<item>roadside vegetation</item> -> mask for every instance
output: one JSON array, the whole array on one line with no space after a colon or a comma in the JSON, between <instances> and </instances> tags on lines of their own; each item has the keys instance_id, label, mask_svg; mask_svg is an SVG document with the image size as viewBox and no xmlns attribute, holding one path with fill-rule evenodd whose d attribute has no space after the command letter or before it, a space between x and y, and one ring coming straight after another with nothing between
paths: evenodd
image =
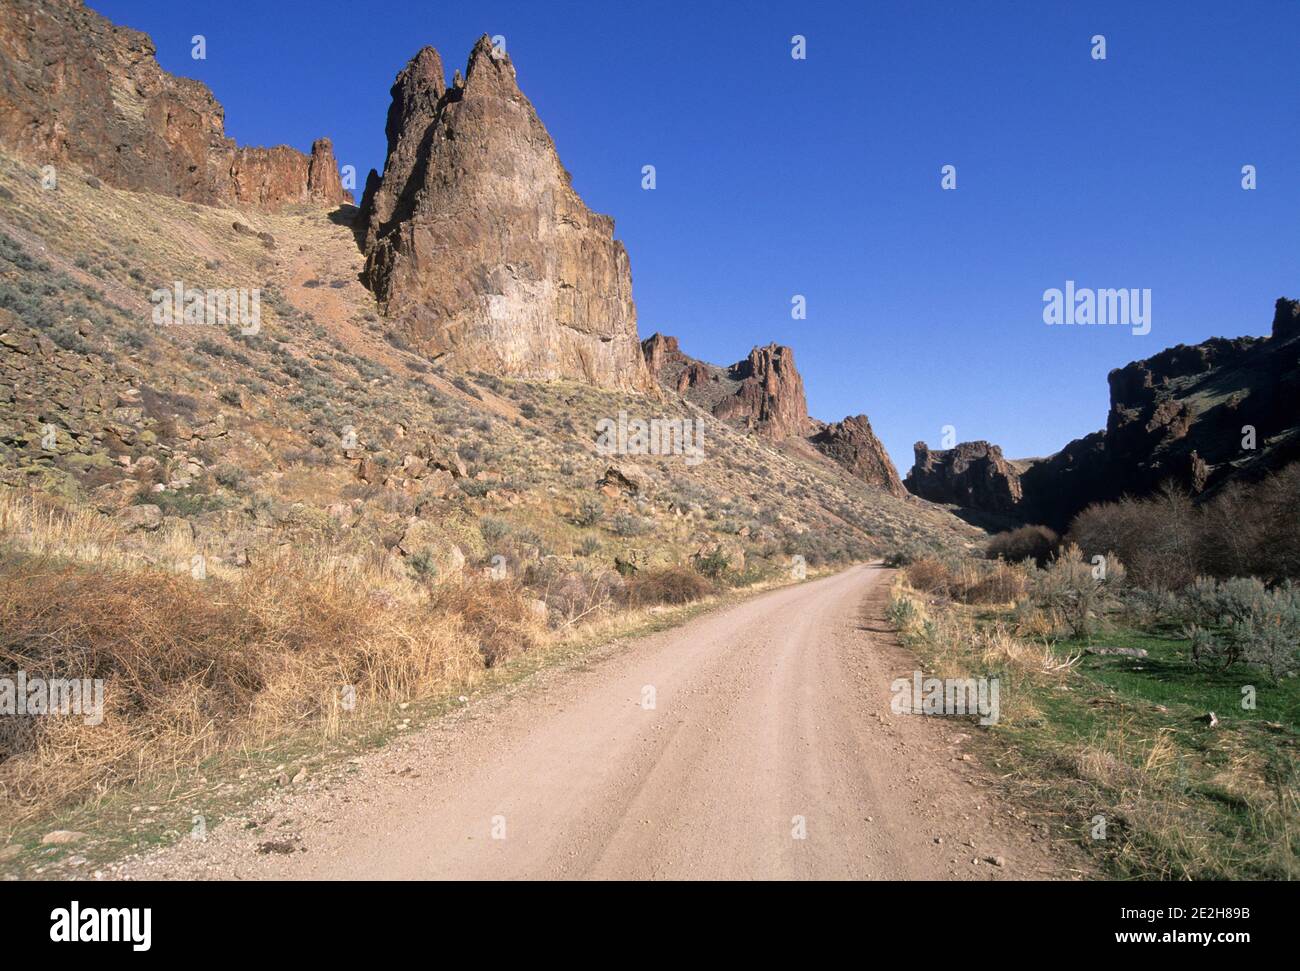
<instances>
[{"instance_id":1,"label":"roadside vegetation","mask_svg":"<svg viewBox=\"0 0 1300 971\"><path fill-rule=\"evenodd\" d=\"M988 677L1000 680L1001 710L997 724L978 730L997 771L1025 800L1056 820L1058 833L1086 848L1116 877L1180 879L1296 879L1300 873L1300 589L1293 584L1287 545L1291 519L1265 530L1267 502L1294 490L1300 470L1294 467L1255 488L1255 499L1234 492L1201 507L1170 491L1153 499L1096 506L1080 515L1063 541L1037 526L993 537L986 559L905 556L890 602L891 619L927 669L940 677ZM1259 541L1223 556L1227 508L1242 511L1241 537L1259 525ZM1260 576L1205 575L1217 570L1256 567ZM1147 543L1161 543L1161 556L1144 556Z\"/></svg>"}]
</instances>

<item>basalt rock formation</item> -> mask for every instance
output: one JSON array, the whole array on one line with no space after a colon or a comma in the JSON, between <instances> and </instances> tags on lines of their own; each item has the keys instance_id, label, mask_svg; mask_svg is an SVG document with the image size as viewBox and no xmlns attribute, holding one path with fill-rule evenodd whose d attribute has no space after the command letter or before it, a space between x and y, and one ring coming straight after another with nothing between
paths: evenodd
<instances>
[{"instance_id":1,"label":"basalt rock formation","mask_svg":"<svg viewBox=\"0 0 1300 971\"><path fill-rule=\"evenodd\" d=\"M660 385L719 417L765 438L780 442L805 442L865 482L901 497L907 494L893 464L864 415L852 416L830 425L809 417L803 381L796 368L792 348L774 344L753 348L747 358L723 369L682 353L677 338L656 333L641 343L648 370Z\"/></svg>"},{"instance_id":2,"label":"basalt rock formation","mask_svg":"<svg viewBox=\"0 0 1300 971\"><path fill-rule=\"evenodd\" d=\"M484 37L473 48L464 77L447 84L440 56L432 47L423 48L396 77L387 124L388 153L383 176L371 172L362 202L359 227L366 255L365 280L402 337L422 352L462 368L537 379L573 378L613 389L650 390L654 385L639 348L629 260L623 245L613 237L613 219L590 211L575 192L552 141L531 103L520 91L510 57Z\"/></svg>"},{"instance_id":3,"label":"basalt rock formation","mask_svg":"<svg viewBox=\"0 0 1300 971\"><path fill-rule=\"evenodd\" d=\"M1046 458L1007 463L996 446L971 442L948 452L932 452L918 444L917 463L905 482L911 491L924 497L1066 529L1072 517L1092 503L1149 495L1168 483L1199 496L1210 495L1232 479L1252 480L1300 458L1300 301L1278 299L1271 332L1268 337L1213 338L1195 346L1178 345L1109 373L1110 407L1105 429L1069 443L1059 452Z\"/></svg>"},{"instance_id":4,"label":"basalt rock formation","mask_svg":"<svg viewBox=\"0 0 1300 971\"><path fill-rule=\"evenodd\" d=\"M936 502L947 503L1004 515L1015 514L1023 498L1019 474L1004 458L999 447L984 441L961 443L948 450L930 450L923 441L914 445L915 462L906 479L906 488L917 496Z\"/></svg>"},{"instance_id":5,"label":"basalt rock formation","mask_svg":"<svg viewBox=\"0 0 1300 971\"><path fill-rule=\"evenodd\" d=\"M841 422L821 426L810 439L814 446L844 467L856 477L900 497L908 495L895 468L865 415L848 416Z\"/></svg>"},{"instance_id":6,"label":"basalt rock formation","mask_svg":"<svg viewBox=\"0 0 1300 971\"><path fill-rule=\"evenodd\" d=\"M171 76L158 65L152 40L143 33L115 25L77 0L6 0L0 8L0 145L39 165L75 166L116 187L168 195L207 205L242 205L272 210L297 201L333 205L352 201L341 185L329 140L316 141L310 157L290 147L240 148L224 134L224 111L207 87L198 81Z\"/></svg>"},{"instance_id":7,"label":"basalt rock formation","mask_svg":"<svg viewBox=\"0 0 1300 971\"><path fill-rule=\"evenodd\" d=\"M802 379L797 370L791 348L774 344L753 348L746 358L726 368L715 366L691 357L681 351L677 338L656 333L641 343L641 350L650 375L663 387L685 397L719 418L733 422L766 438L779 441L796 436L805 437L815 430L809 417Z\"/></svg>"},{"instance_id":8,"label":"basalt rock formation","mask_svg":"<svg viewBox=\"0 0 1300 971\"><path fill-rule=\"evenodd\" d=\"M792 348L769 343L766 347L754 347L747 358L730 366L729 375L738 386L735 393L719 402L712 411L716 417L738 421L769 438L780 440L794 436L806 436L812 431L802 379L796 368Z\"/></svg>"}]
</instances>

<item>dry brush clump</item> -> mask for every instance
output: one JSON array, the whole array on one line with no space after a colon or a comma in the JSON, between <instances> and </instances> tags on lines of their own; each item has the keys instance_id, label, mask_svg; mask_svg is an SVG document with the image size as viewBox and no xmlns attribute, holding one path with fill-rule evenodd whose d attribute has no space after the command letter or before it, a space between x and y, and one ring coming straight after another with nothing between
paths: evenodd
<instances>
[{"instance_id":1,"label":"dry brush clump","mask_svg":"<svg viewBox=\"0 0 1300 971\"><path fill-rule=\"evenodd\" d=\"M1016 529L996 534L987 543L985 549L986 556L991 559L1001 559L1010 562L1019 562L1030 559L1040 566L1045 565L1056 552L1061 541L1057 533L1048 527L1040 525L1027 525Z\"/></svg>"},{"instance_id":2,"label":"dry brush clump","mask_svg":"<svg viewBox=\"0 0 1300 971\"><path fill-rule=\"evenodd\" d=\"M714 584L696 570L682 564L659 569L639 572L627 581L624 594L625 602L632 607L652 606L661 604L680 605L700 600L716 592Z\"/></svg>"},{"instance_id":3,"label":"dry brush clump","mask_svg":"<svg viewBox=\"0 0 1300 971\"><path fill-rule=\"evenodd\" d=\"M988 562L970 559L949 561L933 557L923 557L914 561L903 571L911 587L916 590L968 604L1013 604L1024 598L1028 589L1031 575L1024 566L997 561Z\"/></svg>"}]
</instances>

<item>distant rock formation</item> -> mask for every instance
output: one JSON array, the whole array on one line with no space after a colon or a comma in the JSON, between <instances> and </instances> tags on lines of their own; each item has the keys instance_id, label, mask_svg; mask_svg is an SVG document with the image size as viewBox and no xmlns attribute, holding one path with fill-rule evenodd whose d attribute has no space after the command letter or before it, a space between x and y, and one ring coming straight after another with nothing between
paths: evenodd
<instances>
[{"instance_id":1,"label":"distant rock formation","mask_svg":"<svg viewBox=\"0 0 1300 971\"><path fill-rule=\"evenodd\" d=\"M713 409L713 414L722 419L739 421L766 437L779 440L795 436L806 436L812 431L802 379L797 370L792 348L774 344L753 348L747 358L730 366L729 375L738 386L735 394L722 400Z\"/></svg>"},{"instance_id":2,"label":"distant rock formation","mask_svg":"<svg viewBox=\"0 0 1300 971\"><path fill-rule=\"evenodd\" d=\"M675 364L684 363L689 360L681 351L676 337L666 336L657 332L641 342L642 352L652 378L658 381L665 368Z\"/></svg>"},{"instance_id":3,"label":"distant rock formation","mask_svg":"<svg viewBox=\"0 0 1300 971\"><path fill-rule=\"evenodd\" d=\"M848 416L840 422L821 426L809 440L816 448L843 466L855 476L896 496L902 497L908 495L896 469L865 415Z\"/></svg>"},{"instance_id":4,"label":"distant rock formation","mask_svg":"<svg viewBox=\"0 0 1300 971\"><path fill-rule=\"evenodd\" d=\"M353 198L343 190L329 140L317 140L310 157L290 147L240 148L224 134L224 111L207 87L198 81L175 77L162 70L154 56L156 48L147 34L115 25L77 0L6 0L0 7L0 144L38 165L75 165L116 187L167 195L206 205L237 205L272 210L297 202L336 206Z\"/></svg>"},{"instance_id":5,"label":"distant rock formation","mask_svg":"<svg viewBox=\"0 0 1300 971\"><path fill-rule=\"evenodd\" d=\"M802 379L796 369L792 348L775 344L753 348L746 358L724 369L690 357L681 351L677 338L656 333L642 342L641 349L649 374L664 388L686 397L718 418L729 421L772 440L782 440L793 436L806 437L814 430L809 416Z\"/></svg>"},{"instance_id":6,"label":"distant rock formation","mask_svg":"<svg viewBox=\"0 0 1300 971\"><path fill-rule=\"evenodd\" d=\"M1270 337L1213 338L1195 346L1179 345L1109 372L1110 408L1105 429L1069 443L1061 451L1046 458L1007 463L996 446L969 442L947 452L932 452L918 444L917 461L905 484L915 495L1064 529L1088 504L1150 495L1168 482L1197 495L1211 495L1229 481L1254 479L1300 458L1300 302L1284 298L1277 301Z\"/></svg>"},{"instance_id":7,"label":"distant rock formation","mask_svg":"<svg viewBox=\"0 0 1300 971\"><path fill-rule=\"evenodd\" d=\"M1004 458L1000 448L985 441L965 442L946 450L930 450L923 441L914 445L915 462L906 479L906 488L915 495L934 502L947 503L1005 515L1015 514L1023 497L1019 474Z\"/></svg>"},{"instance_id":8,"label":"distant rock formation","mask_svg":"<svg viewBox=\"0 0 1300 971\"><path fill-rule=\"evenodd\" d=\"M447 86L441 58L432 47L423 48L396 77L387 124L388 154L383 177L371 172L362 202L359 226L366 255L365 280L402 337L431 357L442 357L459 367L530 378L575 379L610 388L649 391L654 385L639 348L628 255L613 235L613 219L589 211L574 190L547 131L517 83L514 65L484 37L473 48L464 77Z\"/></svg>"},{"instance_id":9,"label":"distant rock formation","mask_svg":"<svg viewBox=\"0 0 1300 971\"><path fill-rule=\"evenodd\" d=\"M792 348L774 344L753 348L747 358L723 369L682 353L677 338L656 333L642 342L642 350L649 372L662 387L687 399L716 416L773 441L803 441L865 482L901 497L907 495L895 468L864 415L852 416L830 425L810 418L802 379L796 368Z\"/></svg>"}]
</instances>

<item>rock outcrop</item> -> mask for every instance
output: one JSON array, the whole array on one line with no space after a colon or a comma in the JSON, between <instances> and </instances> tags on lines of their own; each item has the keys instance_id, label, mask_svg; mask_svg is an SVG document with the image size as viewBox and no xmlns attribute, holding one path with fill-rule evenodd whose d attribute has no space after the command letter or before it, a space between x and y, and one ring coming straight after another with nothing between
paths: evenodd
<instances>
[{"instance_id":1,"label":"rock outcrop","mask_svg":"<svg viewBox=\"0 0 1300 971\"><path fill-rule=\"evenodd\" d=\"M677 338L656 333L642 342L642 351L650 373L663 388L681 396L719 418L774 441L793 441L808 445L865 482L901 498L907 495L896 469L865 415L847 417L830 425L809 417L804 387L791 348L775 344L753 348L747 358L726 368L705 363L682 352Z\"/></svg>"},{"instance_id":2,"label":"rock outcrop","mask_svg":"<svg viewBox=\"0 0 1300 971\"><path fill-rule=\"evenodd\" d=\"M155 58L155 46L146 34L115 25L77 0L6 0L0 8L0 145L39 165L76 166L116 187L168 195L207 205L238 205L273 210L291 203L306 202L335 206L353 200L342 188L329 140L318 140L309 156L289 147L240 148L224 134L224 111L207 87L198 81L175 77L162 70Z\"/></svg>"},{"instance_id":3,"label":"rock outcrop","mask_svg":"<svg viewBox=\"0 0 1300 971\"><path fill-rule=\"evenodd\" d=\"M786 346L770 344L764 347L754 347L747 358L731 366L729 376L738 386L735 393L719 402L713 409L713 414L721 419L738 421L768 438L779 440L795 436L806 436L812 431L802 379L795 366L793 350Z\"/></svg>"},{"instance_id":4,"label":"rock outcrop","mask_svg":"<svg viewBox=\"0 0 1300 971\"><path fill-rule=\"evenodd\" d=\"M906 479L906 488L915 495L934 502L949 503L1004 515L1014 515L1023 499L1019 473L1003 456L1000 448L985 441L965 442L946 450L930 450L923 441L914 445L915 462Z\"/></svg>"},{"instance_id":5,"label":"rock outcrop","mask_svg":"<svg viewBox=\"0 0 1300 971\"><path fill-rule=\"evenodd\" d=\"M686 363L689 359L681 352L677 338L656 333L641 342L642 352L652 379L659 380L666 368L672 365Z\"/></svg>"},{"instance_id":6,"label":"rock outcrop","mask_svg":"<svg viewBox=\"0 0 1300 971\"><path fill-rule=\"evenodd\" d=\"M892 462L865 415L848 416L841 422L823 425L810 438L811 443L819 450L847 469L851 474L896 496L906 496L907 492Z\"/></svg>"},{"instance_id":7,"label":"rock outcrop","mask_svg":"<svg viewBox=\"0 0 1300 971\"><path fill-rule=\"evenodd\" d=\"M427 46L396 76L387 126L388 154L383 177L370 173L359 223L366 253L365 280L396 329L413 347L458 367L538 379L575 379L610 388L649 390L654 386L639 347L627 252L613 236L613 219L589 211L573 189L550 137L528 99L520 92L510 58L483 36L471 53L465 75L447 85L439 53Z\"/></svg>"}]
</instances>

